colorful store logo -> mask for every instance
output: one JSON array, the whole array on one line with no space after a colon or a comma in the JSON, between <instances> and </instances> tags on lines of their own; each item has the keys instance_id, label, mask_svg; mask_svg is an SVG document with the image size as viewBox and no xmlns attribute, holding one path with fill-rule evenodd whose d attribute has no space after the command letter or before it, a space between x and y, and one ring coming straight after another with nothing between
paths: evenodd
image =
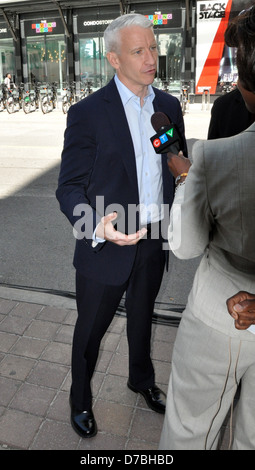
<instances>
[{"instance_id":1,"label":"colorful store logo","mask_svg":"<svg viewBox=\"0 0 255 470\"><path fill-rule=\"evenodd\" d=\"M160 25L167 24L168 22L168 20L172 20L173 17L172 14L156 14L152 15L144 15L155 25Z\"/></svg>"},{"instance_id":2,"label":"colorful store logo","mask_svg":"<svg viewBox=\"0 0 255 470\"><path fill-rule=\"evenodd\" d=\"M52 32L54 27L56 27L56 22L48 22L50 23L45 22L41 22L41 23L32 24L32 29L37 31L35 32L38 33L43 33Z\"/></svg>"}]
</instances>

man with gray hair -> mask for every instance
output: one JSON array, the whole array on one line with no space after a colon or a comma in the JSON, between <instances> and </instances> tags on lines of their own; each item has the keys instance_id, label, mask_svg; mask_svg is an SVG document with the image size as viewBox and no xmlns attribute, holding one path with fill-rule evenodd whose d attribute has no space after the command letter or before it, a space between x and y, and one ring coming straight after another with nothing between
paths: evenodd
<instances>
[{"instance_id":1,"label":"man with gray hair","mask_svg":"<svg viewBox=\"0 0 255 470\"><path fill-rule=\"evenodd\" d=\"M149 140L155 133L151 123L151 117L155 111L162 111L178 126L183 139L184 153L186 152L183 117L178 99L152 87L157 68L158 53L152 23L141 14L128 14L115 19L107 28L104 35L108 60L116 72L115 77L104 87L73 106L69 110L57 194L61 209L74 227L76 238L74 265L76 269L76 296L78 317L74 332L72 356L72 384L70 397L72 426L81 437L90 437L96 435L97 427L92 410L92 396L90 383L94 372L101 340L111 322L124 294L127 319L127 334L129 349L129 364L128 387L133 391L142 395L150 408L159 413L165 413L165 395L155 384L155 374L150 354L151 326L155 300L159 290L163 274L168 258L168 253L162 249L163 238L160 229L157 237L152 236L153 229L161 227L163 218L168 216L174 193L174 181L168 169L165 156L156 153ZM130 208L140 208L136 211L132 221L129 216ZM166 213L161 209L167 207Z\"/></svg>"}]
</instances>

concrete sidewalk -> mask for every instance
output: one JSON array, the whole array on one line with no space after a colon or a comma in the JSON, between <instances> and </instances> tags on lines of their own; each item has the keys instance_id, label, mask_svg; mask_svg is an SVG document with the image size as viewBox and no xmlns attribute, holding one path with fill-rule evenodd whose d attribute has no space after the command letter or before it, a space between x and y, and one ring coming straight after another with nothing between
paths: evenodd
<instances>
[{"instance_id":1,"label":"concrete sidewalk","mask_svg":"<svg viewBox=\"0 0 255 470\"><path fill-rule=\"evenodd\" d=\"M9 288L0 287L0 415L0 441L2 448L41 450L105 449L114 450L134 449L145 450L157 449L163 421L163 416L148 409L144 399L131 391L126 387L128 372L128 352L125 328L126 320L123 316L116 316L103 341L95 375L93 381L94 411L99 431L96 437L86 440L81 439L73 430L70 424L69 392L70 388L70 358L73 329L76 318L75 300L46 294ZM177 331L175 327L154 324L152 356L155 367L157 383L166 393L171 364L171 356L174 339Z\"/></svg>"},{"instance_id":2,"label":"concrete sidewalk","mask_svg":"<svg viewBox=\"0 0 255 470\"><path fill-rule=\"evenodd\" d=\"M157 450L163 422L163 416L150 410L141 396L135 394L127 388L128 366L128 352L125 327L126 319L121 315L116 315L104 338L101 348L100 355L93 380L94 412L98 427L98 434L92 439L82 439L74 432L70 424L69 394L70 386L70 360L73 329L76 318L75 299L5 287L0 287L0 449L58 450ZM171 366L171 358L177 327L167 324L153 323L152 355L156 373L156 382L166 393ZM228 427L226 429L222 450L227 447Z\"/></svg>"}]
</instances>

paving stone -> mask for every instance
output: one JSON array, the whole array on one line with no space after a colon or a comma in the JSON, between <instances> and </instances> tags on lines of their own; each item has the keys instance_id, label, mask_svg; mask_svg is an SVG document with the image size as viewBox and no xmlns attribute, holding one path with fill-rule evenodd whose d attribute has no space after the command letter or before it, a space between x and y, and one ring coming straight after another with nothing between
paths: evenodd
<instances>
[{"instance_id":1,"label":"paving stone","mask_svg":"<svg viewBox=\"0 0 255 470\"><path fill-rule=\"evenodd\" d=\"M153 360L153 363L155 371L155 382L158 384L163 384L165 385L165 389L167 389L168 384L171 371L171 363L167 362L157 361Z\"/></svg>"},{"instance_id":2,"label":"paving stone","mask_svg":"<svg viewBox=\"0 0 255 470\"><path fill-rule=\"evenodd\" d=\"M77 318L77 311L75 310L69 310L63 322L62 323L67 325L71 325L74 326L76 322Z\"/></svg>"},{"instance_id":3,"label":"paving stone","mask_svg":"<svg viewBox=\"0 0 255 470\"><path fill-rule=\"evenodd\" d=\"M69 424L70 420L70 410L69 397L69 393L62 391L58 393L57 394L48 409L47 418L59 421L68 422Z\"/></svg>"},{"instance_id":4,"label":"paving stone","mask_svg":"<svg viewBox=\"0 0 255 470\"><path fill-rule=\"evenodd\" d=\"M137 400L137 394L133 393L127 386L127 378L123 377L111 375L107 375L103 383L99 396L101 399L127 405L134 406Z\"/></svg>"},{"instance_id":5,"label":"paving stone","mask_svg":"<svg viewBox=\"0 0 255 470\"><path fill-rule=\"evenodd\" d=\"M16 446L22 449L28 449L32 441L42 422L42 418L26 413L17 410L7 409L5 413L1 416L0 421L0 442L5 443L11 446Z\"/></svg>"},{"instance_id":6,"label":"paving stone","mask_svg":"<svg viewBox=\"0 0 255 470\"><path fill-rule=\"evenodd\" d=\"M42 355L42 359L45 360L52 361L52 362L66 365L70 365L71 357L71 345L63 343L53 342L46 347L44 352Z\"/></svg>"},{"instance_id":7,"label":"paving stone","mask_svg":"<svg viewBox=\"0 0 255 470\"><path fill-rule=\"evenodd\" d=\"M169 362L171 361L173 346L174 343L170 342L171 343L160 341L158 341L154 340L152 344L151 353L152 360L153 359Z\"/></svg>"},{"instance_id":8,"label":"paving stone","mask_svg":"<svg viewBox=\"0 0 255 470\"><path fill-rule=\"evenodd\" d=\"M33 358L39 358L39 357L42 353L46 347L48 343L46 340L42 340L33 338L25 337L21 337L12 348L10 352L16 355Z\"/></svg>"},{"instance_id":9,"label":"paving stone","mask_svg":"<svg viewBox=\"0 0 255 470\"><path fill-rule=\"evenodd\" d=\"M133 412L133 407L129 406L122 405L103 400L97 400L94 407L94 412L98 427L100 431L109 433L110 432L115 435L122 436L128 436L131 421Z\"/></svg>"},{"instance_id":10,"label":"paving stone","mask_svg":"<svg viewBox=\"0 0 255 470\"><path fill-rule=\"evenodd\" d=\"M125 331L126 327L126 319L127 318L116 315L113 319L110 325L109 324L108 332L112 332L114 333L121 334Z\"/></svg>"},{"instance_id":11,"label":"paving stone","mask_svg":"<svg viewBox=\"0 0 255 470\"><path fill-rule=\"evenodd\" d=\"M144 441L137 439L134 440L130 439L127 444L125 449L126 451L130 450L135 451L145 451L158 450L158 443L152 442Z\"/></svg>"},{"instance_id":12,"label":"paving stone","mask_svg":"<svg viewBox=\"0 0 255 470\"><path fill-rule=\"evenodd\" d=\"M160 438L162 428L164 419L164 415L148 410L137 409L135 411L134 416L132 421L132 425L130 433L130 439L138 439L150 442L158 443Z\"/></svg>"},{"instance_id":13,"label":"paving stone","mask_svg":"<svg viewBox=\"0 0 255 470\"><path fill-rule=\"evenodd\" d=\"M95 370L99 372L106 372L110 364L113 354L112 352L108 351L101 351L100 350L98 359Z\"/></svg>"},{"instance_id":14,"label":"paving stone","mask_svg":"<svg viewBox=\"0 0 255 470\"><path fill-rule=\"evenodd\" d=\"M5 356L5 357L0 364L0 374L5 377L14 378L18 380L24 380L27 376L35 364L35 361L31 359L21 357L9 354Z\"/></svg>"},{"instance_id":15,"label":"paving stone","mask_svg":"<svg viewBox=\"0 0 255 470\"><path fill-rule=\"evenodd\" d=\"M126 437L117 436L113 434L107 434L103 432L98 432L98 434L92 439L82 439L79 444L78 449L79 450L93 450L97 451L104 450L123 450L125 447Z\"/></svg>"},{"instance_id":16,"label":"paving stone","mask_svg":"<svg viewBox=\"0 0 255 470\"><path fill-rule=\"evenodd\" d=\"M40 361L34 368L29 375L26 380L27 382L43 386L47 386L49 387L58 389L61 385L67 375L69 371L68 367L57 364L51 364L50 362Z\"/></svg>"},{"instance_id":17,"label":"paving stone","mask_svg":"<svg viewBox=\"0 0 255 470\"><path fill-rule=\"evenodd\" d=\"M20 302L22 303L18 303L12 310L11 314L17 316L19 316L27 318L33 318L41 311L43 307L42 305L34 304L26 302Z\"/></svg>"},{"instance_id":18,"label":"paving stone","mask_svg":"<svg viewBox=\"0 0 255 470\"><path fill-rule=\"evenodd\" d=\"M27 329L31 322L31 318L25 318L16 316L8 315L1 323L1 331L15 334L22 335L26 329Z\"/></svg>"},{"instance_id":19,"label":"paving stone","mask_svg":"<svg viewBox=\"0 0 255 470\"><path fill-rule=\"evenodd\" d=\"M0 299L0 313L4 314L8 314L15 306L18 303L15 301L3 299Z\"/></svg>"},{"instance_id":20,"label":"paving stone","mask_svg":"<svg viewBox=\"0 0 255 470\"><path fill-rule=\"evenodd\" d=\"M56 333L59 328L58 324L46 321L34 320L31 324L27 329L26 332L26 336L28 336L41 339L51 340L55 337Z\"/></svg>"},{"instance_id":21,"label":"paving stone","mask_svg":"<svg viewBox=\"0 0 255 470\"><path fill-rule=\"evenodd\" d=\"M8 405L19 388L21 386L22 382L4 377L0 377L0 391L1 389L0 398L0 404L4 406L8 406Z\"/></svg>"},{"instance_id":22,"label":"paving stone","mask_svg":"<svg viewBox=\"0 0 255 470\"><path fill-rule=\"evenodd\" d=\"M37 319L41 319L41 320L54 322L59 323L63 323L65 320L69 312L65 309L63 309L52 307L44 307L37 316Z\"/></svg>"},{"instance_id":23,"label":"paving stone","mask_svg":"<svg viewBox=\"0 0 255 470\"><path fill-rule=\"evenodd\" d=\"M157 324L159 325L152 325L154 326L153 333L153 340L163 341L170 342L174 342L175 340L178 329L177 327L173 327Z\"/></svg>"},{"instance_id":24,"label":"paving stone","mask_svg":"<svg viewBox=\"0 0 255 470\"><path fill-rule=\"evenodd\" d=\"M54 339L59 342L70 344L72 344L73 334L74 329L72 325L64 325L62 326L61 326L59 330L58 330Z\"/></svg>"},{"instance_id":25,"label":"paving stone","mask_svg":"<svg viewBox=\"0 0 255 470\"><path fill-rule=\"evenodd\" d=\"M114 354L108 372L113 375L118 375L128 377L129 373L128 370L129 370L128 365L128 356L124 356L120 354L116 353L118 354Z\"/></svg>"},{"instance_id":26,"label":"paving stone","mask_svg":"<svg viewBox=\"0 0 255 470\"><path fill-rule=\"evenodd\" d=\"M78 435L74 432L70 424L55 421L51 420L46 420L42 425L35 439L30 448L32 450L75 450L77 447L80 439Z\"/></svg>"},{"instance_id":27,"label":"paving stone","mask_svg":"<svg viewBox=\"0 0 255 470\"><path fill-rule=\"evenodd\" d=\"M10 405L9 404L10 408L30 413L37 416L45 416L50 405L56 393L56 390L51 389L31 384L24 383L16 394Z\"/></svg>"},{"instance_id":28,"label":"paving stone","mask_svg":"<svg viewBox=\"0 0 255 470\"><path fill-rule=\"evenodd\" d=\"M125 336L121 336L118 347L117 352L122 355L125 356L127 356L129 352L127 337Z\"/></svg>"},{"instance_id":29,"label":"paving stone","mask_svg":"<svg viewBox=\"0 0 255 470\"><path fill-rule=\"evenodd\" d=\"M104 337L99 348L107 351L115 351L118 346L120 340L120 336L119 334L108 332Z\"/></svg>"},{"instance_id":30,"label":"paving stone","mask_svg":"<svg viewBox=\"0 0 255 470\"><path fill-rule=\"evenodd\" d=\"M6 332L0 332L0 351L3 352L8 352L15 342L18 341L19 337L19 336L14 334L10 334Z\"/></svg>"}]
</instances>

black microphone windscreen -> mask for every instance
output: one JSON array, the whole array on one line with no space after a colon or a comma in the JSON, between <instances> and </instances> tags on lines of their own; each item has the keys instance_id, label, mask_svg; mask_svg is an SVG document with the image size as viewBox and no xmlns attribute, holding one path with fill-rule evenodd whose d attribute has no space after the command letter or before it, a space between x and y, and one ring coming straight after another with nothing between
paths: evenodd
<instances>
[{"instance_id":1,"label":"black microphone windscreen","mask_svg":"<svg viewBox=\"0 0 255 470\"><path fill-rule=\"evenodd\" d=\"M162 112L155 112L151 117L151 123L155 131L158 132L161 128L165 126L169 126L171 123L167 115Z\"/></svg>"}]
</instances>

